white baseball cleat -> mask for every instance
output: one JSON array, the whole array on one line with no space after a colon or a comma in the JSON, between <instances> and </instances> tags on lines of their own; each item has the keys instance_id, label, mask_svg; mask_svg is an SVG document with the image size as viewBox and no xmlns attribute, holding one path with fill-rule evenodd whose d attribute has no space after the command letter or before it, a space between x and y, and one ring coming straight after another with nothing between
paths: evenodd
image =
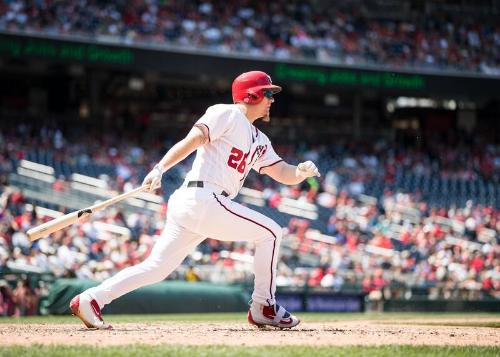
<instances>
[{"instance_id":1,"label":"white baseball cleat","mask_svg":"<svg viewBox=\"0 0 500 357\"><path fill-rule=\"evenodd\" d=\"M70 305L70 309L73 315L81 319L87 328L106 329L111 329L113 327L103 321L101 311L99 306L96 300L89 296L88 294L83 293L76 296L71 300Z\"/></svg>"},{"instance_id":2,"label":"white baseball cleat","mask_svg":"<svg viewBox=\"0 0 500 357\"><path fill-rule=\"evenodd\" d=\"M249 323L258 327L262 327L269 326L281 328L281 329L294 327L300 323L300 319L293 315L289 312L283 307L277 304L270 306L259 304L255 302L251 302L248 313L248 319Z\"/></svg>"}]
</instances>

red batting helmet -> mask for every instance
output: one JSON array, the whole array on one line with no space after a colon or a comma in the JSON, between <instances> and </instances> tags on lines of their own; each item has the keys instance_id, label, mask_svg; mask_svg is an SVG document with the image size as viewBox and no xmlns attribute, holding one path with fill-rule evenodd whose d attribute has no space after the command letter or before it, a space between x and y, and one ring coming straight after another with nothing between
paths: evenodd
<instances>
[{"instance_id":1,"label":"red batting helmet","mask_svg":"<svg viewBox=\"0 0 500 357\"><path fill-rule=\"evenodd\" d=\"M274 93L278 93L283 89L279 86L273 85L270 76L264 72L260 71L251 71L240 74L232 83L232 95L234 103L241 102L249 104L258 104L264 99L264 90L270 90Z\"/></svg>"}]
</instances>

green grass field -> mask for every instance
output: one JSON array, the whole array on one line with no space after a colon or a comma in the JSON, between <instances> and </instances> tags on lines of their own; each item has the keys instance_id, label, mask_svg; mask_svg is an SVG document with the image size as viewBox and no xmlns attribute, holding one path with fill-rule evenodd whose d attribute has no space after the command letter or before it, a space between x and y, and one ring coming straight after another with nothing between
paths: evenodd
<instances>
[{"instance_id":1,"label":"green grass field","mask_svg":"<svg viewBox=\"0 0 500 357\"><path fill-rule=\"evenodd\" d=\"M133 345L101 348L88 346L31 345L33 346L6 346L0 347L0 356L76 356L80 357L89 356L242 356L312 356L316 357L331 356L403 356L407 357L416 356L500 356L500 346L487 347L469 346L429 346L407 345L361 346L326 347L322 346L257 346L259 347L214 345L206 346L159 345L158 346L142 345ZM304 322L324 322L369 320L384 323L396 322L403 324L416 320L417 324L433 324L445 326L464 326L500 328L500 314L485 314L477 313L473 314L457 313L382 313L346 314L302 313L301 317ZM218 313L216 314L180 314L158 315L106 315L107 321L113 323L177 322L242 322L246 321L245 313ZM0 340L2 336L2 325L11 324L75 324L79 321L71 316L37 316L22 318L0 318ZM434 322L438 319L444 319L443 324ZM474 321L468 322L472 317ZM485 318L484 322L478 321Z\"/></svg>"},{"instance_id":2,"label":"green grass field","mask_svg":"<svg viewBox=\"0 0 500 357\"><path fill-rule=\"evenodd\" d=\"M340 347L308 347L304 346L270 347L240 347L218 346L154 346L132 345L134 346L97 348L91 347L39 346L0 348L0 355L5 357L30 356L64 357L68 356L85 357L105 356L109 357L132 356L184 356L188 357L203 356L217 356L288 357L297 357L312 356L316 357L337 356L368 356L372 357L391 356L402 356L406 357L421 356L443 356L458 357L465 356L488 357L498 357L500 352L497 347L453 347L394 345L375 347L358 346Z\"/></svg>"}]
</instances>

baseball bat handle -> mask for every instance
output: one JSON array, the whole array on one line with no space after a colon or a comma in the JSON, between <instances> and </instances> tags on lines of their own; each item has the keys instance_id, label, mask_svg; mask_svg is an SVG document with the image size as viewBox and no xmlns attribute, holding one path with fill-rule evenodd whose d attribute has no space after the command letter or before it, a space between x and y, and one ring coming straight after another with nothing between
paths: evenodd
<instances>
[{"instance_id":1,"label":"baseball bat handle","mask_svg":"<svg viewBox=\"0 0 500 357\"><path fill-rule=\"evenodd\" d=\"M27 231L27 236L32 242L73 224L82 219L113 204L133 196L137 193L145 190L147 187L141 186L117 196L96 204L80 210L72 212L32 228Z\"/></svg>"}]
</instances>

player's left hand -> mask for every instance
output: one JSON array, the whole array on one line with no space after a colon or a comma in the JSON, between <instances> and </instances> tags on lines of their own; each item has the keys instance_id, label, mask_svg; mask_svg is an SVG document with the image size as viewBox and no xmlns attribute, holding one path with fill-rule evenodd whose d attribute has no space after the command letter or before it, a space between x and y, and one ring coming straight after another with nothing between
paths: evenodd
<instances>
[{"instance_id":1,"label":"player's left hand","mask_svg":"<svg viewBox=\"0 0 500 357\"><path fill-rule=\"evenodd\" d=\"M146 186L148 191L152 191L157 189L161 187L161 183L163 172L159 165L156 165L147 175L144 179L142 183L142 186Z\"/></svg>"},{"instance_id":2,"label":"player's left hand","mask_svg":"<svg viewBox=\"0 0 500 357\"><path fill-rule=\"evenodd\" d=\"M320 177L321 175L316 165L311 161L305 161L307 162L300 163L297 167L296 171L298 175L304 178L307 178L315 176Z\"/></svg>"}]
</instances>

